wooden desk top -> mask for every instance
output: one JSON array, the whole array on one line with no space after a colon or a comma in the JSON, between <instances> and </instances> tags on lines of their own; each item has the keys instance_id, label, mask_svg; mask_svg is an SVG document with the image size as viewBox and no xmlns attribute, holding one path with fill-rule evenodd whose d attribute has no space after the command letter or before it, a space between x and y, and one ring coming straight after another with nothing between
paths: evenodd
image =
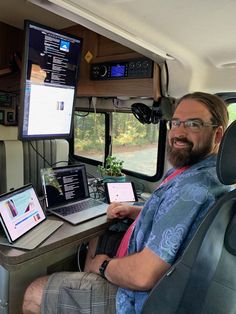
<instances>
[{"instance_id":1,"label":"wooden desk top","mask_svg":"<svg viewBox=\"0 0 236 314\"><path fill-rule=\"evenodd\" d=\"M29 251L18 249L3 245L0 245L0 264L7 269L11 268L46 253L67 245L69 245L74 242L81 242L86 241L104 232L106 229L109 223L107 220L107 216L104 215L99 217L95 218L83 223L74 226L66 222L38 247L34 249ZM60 220L60 219L50 215L50 219Z\"/></svg>"}]
</instances>

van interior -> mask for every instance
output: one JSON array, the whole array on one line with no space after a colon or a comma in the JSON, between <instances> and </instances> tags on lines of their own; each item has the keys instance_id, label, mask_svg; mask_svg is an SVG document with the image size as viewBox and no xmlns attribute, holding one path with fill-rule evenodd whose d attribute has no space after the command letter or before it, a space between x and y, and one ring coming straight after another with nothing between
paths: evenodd
<instances>
[{"instance_id":1,"label":"van interior","mask_svg":"<svg viewBox=\"0 0 236 314\"><path fill-rule=\"evenodd\" d=\"M41 169L82 163L86 165L90 193L96 198L104 197L102 175L98 170L100 166L104 166L108 156L114 156L123 161L122 172L128 180L133 182L140 201L145 202L161 181L165 173L170 167L166 154L166 121L171 118L176 101L185 94L196 91L201 91L216 94L224 99L228 106L230 124L236 120L236 88L235 81L236 59L236 42L234 38L236 2L231 0L182 1L150 0L145 1L139 0L9 0L0 2L0 164L1 170L0 195L32 182L40 199L44 199L40 174ZM46 108L42 116L35 116L41 133L26 140L22 137L25 119L23 104L26 70L25 65L29 50L26 54L26 45L29 35L26 36L26 23L30 23L67 35L80 42L79 62L76 71L76 85L68 135L45 136L44 129L47 122L53 125L54 117L49 115ZM0 294L0 313L19 313L22 304L23 290L19 291L18 284L25 288L29 282L38 276L62 270L74 269L77 249L80 243L104 232L106 225L106 219L100 216L96 221L77 226L65 240L63 230L59 231L60 244L53 237L45 242L34 255L34 259L30 260L32 256L19 250L0 246L0 278L3 282ZM155 306L147 304L146 313L154 313ZM57 102L58 111L64 111L64 102ZM235 148L226 154L234 156ZM235 179L229 184L235 184Z\"/></svg>"}]
</instances>

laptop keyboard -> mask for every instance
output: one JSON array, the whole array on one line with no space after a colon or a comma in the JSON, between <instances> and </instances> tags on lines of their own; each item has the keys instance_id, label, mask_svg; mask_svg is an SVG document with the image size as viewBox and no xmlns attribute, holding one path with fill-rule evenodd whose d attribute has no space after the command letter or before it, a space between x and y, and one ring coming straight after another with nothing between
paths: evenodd
<instances>
[{"instance_id":1,"label":"laptop keyboard","mask_svg":"<svg viewBox=\"0 0 236 314\"><path fill-rule=\"evenodd\" d=\"M91 208L97 206L101 205L101 202L98 201L93 199L88 199L88 200L67 206L63 208L55 209L54 208L54 212L55 212L63 216L65 216L78 212Z\"/></svg>"}]
</instances>

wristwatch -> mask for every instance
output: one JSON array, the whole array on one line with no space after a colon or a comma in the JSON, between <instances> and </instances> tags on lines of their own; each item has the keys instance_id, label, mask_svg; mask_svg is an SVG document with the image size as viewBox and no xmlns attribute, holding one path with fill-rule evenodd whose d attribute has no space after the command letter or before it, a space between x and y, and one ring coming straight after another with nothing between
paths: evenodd
<instances>
[{"instance_id":1,"label":"wristwatch","mask_svg":"<svg viewBox=\"0 0 236 314\"><path fill-rule=\"evenodd\" d=\"M99 268L100 275L104 278L106 278L105 275L105 271L110 261L111 260L104 260L100 267Z\"/></svg>"}]
</instances>

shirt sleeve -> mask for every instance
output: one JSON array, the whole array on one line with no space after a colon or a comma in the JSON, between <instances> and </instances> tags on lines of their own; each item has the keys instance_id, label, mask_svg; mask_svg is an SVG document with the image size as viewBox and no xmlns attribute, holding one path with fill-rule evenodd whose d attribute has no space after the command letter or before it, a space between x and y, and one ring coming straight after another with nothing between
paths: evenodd
<instances>
[{"instance_id":1,"label":"shirt sleeve","mask_svg":"<svg viewBox=\"0 0 236 314\"><path fill-rule=\"evenodd\" d=\"M183 180L179 180L174 184L171 185L164 191L163 196L155 213L150 235L145 246L152 250L161 258L168 263L172 264L176 258L178 251L183 244L190 229L193 229L193 224L200 224L199 216L202 220L208 209L215 201L218 186L212 176L207 173L205 174L199 174L192 176L185 177Z\"/></svg>"}]
</instances>

